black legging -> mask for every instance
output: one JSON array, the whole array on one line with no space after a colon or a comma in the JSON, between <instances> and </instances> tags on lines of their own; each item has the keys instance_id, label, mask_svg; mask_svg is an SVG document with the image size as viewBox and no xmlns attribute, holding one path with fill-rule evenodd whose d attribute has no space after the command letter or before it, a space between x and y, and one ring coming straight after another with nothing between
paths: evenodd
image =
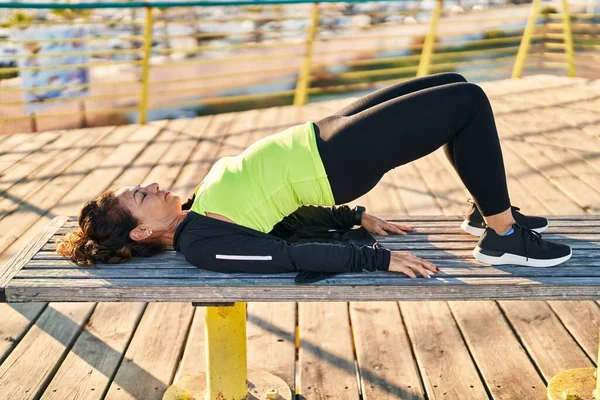
<instances>
[{"instance_id":1,"label":"black legging","mask_svg":"<svg viewBox=\"0 0 600 400\"><path fill-rule=\"evenodd\" d=\"M447 157L471 194L483 215L488 216L507 210L510 204L501 149L491 106L485 92L478 85L467 82L461 75L454 73L440 73L399 83L374 92L359 99L343 109L315 123L317 144L332 190L336 204L347 203L367 193L377 184L384 174L394 168L422 157L443 146Z\"/></svg>"}]
</instances>

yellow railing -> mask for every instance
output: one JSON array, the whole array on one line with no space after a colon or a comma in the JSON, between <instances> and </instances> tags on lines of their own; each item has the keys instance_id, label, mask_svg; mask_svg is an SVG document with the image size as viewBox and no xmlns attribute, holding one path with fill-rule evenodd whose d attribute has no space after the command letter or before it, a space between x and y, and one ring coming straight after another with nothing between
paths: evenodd
<instances>
[{"instance_id":1,"label":"yellow railing","mask_svg":"<svg viewBox=\"0 0 600 400\"><path fill-rule=\"evenodd\" d=\"M44 55L45 59L85 56L91 60L84 64L25 66L7 65L7 60L20 63L32 55L24 53L0 55L0 78L18 74L87 69L90 73L88 82L69 85L70 90L86 90L85 96L44 99L48 107L35 112L25 112L31 103L20 98L25 93L41 95L64 87L51 84L22 88L17 78L0 81L0 131L47 128L51 121L72 117L88 124L131 122L134 117L141 123L147 122L149 113L180 108L194 109L252 101L254 107L285 102L302 105L312 97L363 89L437 72L458 71L475 80L484 76L488 78L520 77L527 68L555 70L560 67L569 76L575 77L578 69L590 74L597 70L600 53L600 28L598 15L585 12L585 3L561 1L550 9L536 0L529 6L513 7L508 14L500 8L468 13L455 13L444 9L443 0L437 0L426 23L418 23L424 13L412 10L363 11L363 21L359 26L334 25L332 21L352 18L339 11L343 4L330 2L300 4L240 5L235 17L194 17L194 13L207 7L162 7L123 8L120 13L132 12L132 19L107 21L90 12L82 13L71 12L63 19L52 21L32 21L25 5L11 10L13 16L0 21L11 31L11 37L0 37L0 46L23 48L34 43L80 43L87 48L80 52L62 52ZM88 27L90 32L101 29L119 29L123 36L98 35L78 38L55 39L28 37L13 34L66 25ZM253 25L252 29L241 31L208 32L202 29L209 24L224 26ZM280 85L280 89L257 93L243 93L241 87ZM112 51L97 46L113 39L123 46ZM462 35L475 33L487 29L483 38L458 40ZM169 33L169 27L188 28L188 33ZM283 14L289 7L297 7L293 13ZM166 48L155 48L158 42Z\"/></svg>"}]
</instances>

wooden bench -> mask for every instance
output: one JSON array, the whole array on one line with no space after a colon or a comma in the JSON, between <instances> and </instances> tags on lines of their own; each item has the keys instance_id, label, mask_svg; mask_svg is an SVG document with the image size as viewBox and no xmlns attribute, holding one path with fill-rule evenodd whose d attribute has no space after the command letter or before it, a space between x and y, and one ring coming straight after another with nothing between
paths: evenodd
<instances>
[{"instance_id":1,"label":"wooden bench","mask_svg":"<svg viewBox=\"0 0 600 400\"><path fill-rule=\"evenodd\" d=\"M7 263L0 273L0 302L95 302L100 301L191 302L198 306L207 306L205 323L207 372L205 376L183 378L165 393L165 399L200 398L203 392L210 398L238 399L247 391L260 398L291 399L292 394L288 386L278 377L261 370L246 370L246 301L335 301L496 300L600 300L600 216L572 217L551 216L551 228L544 234L544 238L569 244L575 253L569 262L555 268L528 268L516 266L485 266L475 261L471 254L477 239L459 230L461 217L381 216L388 220L409 222L418 229L408 236L376 236L383 246L392 250L407 250L434 263L442 270L432 279L410 279L404 275L380 271L360 274L340 274L311 284L297 284L294 280L296 274L261 275L240 273L225 274L202 270L190 265L181 254L170 249L163 254L148 258L136 258L124 264L111 265L101 264L94 268L82 268L55 253L57 240L77 225L76 217L56 217ZM600 380L597 387L593 368L562 372L549 382L549 399L592 398L592 391L600 400ZM582 382L584 386L575 387L575 381Z\"/></svg>"}]
</instances>

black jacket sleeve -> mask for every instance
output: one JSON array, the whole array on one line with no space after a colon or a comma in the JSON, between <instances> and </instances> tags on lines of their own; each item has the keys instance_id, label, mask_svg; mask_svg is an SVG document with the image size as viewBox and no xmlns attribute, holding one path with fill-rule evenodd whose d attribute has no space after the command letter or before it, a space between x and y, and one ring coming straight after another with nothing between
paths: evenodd
<instances>
[{"instance_id":1,"label":"black jacket sleeve","mask_svg":"<svg viewBox=\"0 0 600 400\"><path fill-rule=\"evenodd\" d=\"M364 269L369 271L382 270L388 270L390 262L390 250L382 248L375 248L368 246L358 246L353 243L346 244L326 243L290 243L277 238L261 238L248 235L231 233L227 235L199 238L182 243L181 250L190 263L200 268L220 272L240 272L265 274L304 271L329 272L360 272Z\"/></svg>"},{"instance_id":2,"label":"black jacket sleeve","mask_svg":"<svg viewBox=\"0 0 600 400\"><path fill-rule=\"evenodd\" d=\"M270 234L280 237L284 237L288 236L300 227L307 226L323 226L338 229L351 229L354 225L356 211L350 208L346 205L342 206L325 207L319 206L302 206L291 214L285 217L274 226Z\"/></svg>"}]
</instances>

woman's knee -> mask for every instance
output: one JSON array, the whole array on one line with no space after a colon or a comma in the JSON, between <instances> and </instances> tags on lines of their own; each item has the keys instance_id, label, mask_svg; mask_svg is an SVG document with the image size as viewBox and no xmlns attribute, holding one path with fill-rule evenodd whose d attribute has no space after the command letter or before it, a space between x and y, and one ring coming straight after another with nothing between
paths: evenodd
<instances>
[{"instance_id":1,"label":"woman's knee","mask_svg":"<svg viewBox=\"0 0 600 400\"><path fill-rule=\"evenodd\" d=\"M467 82L466 78L460 74L455 72L442 72L444 73L439 73L435 74L435 75L440 77L449 82Z\"/></svg>"},{"instance_id":2,"label":"woman's knee","mask_svg":"<svg viewBox=\"0 0 600 400\"><path fill-rule=\"evenodd\" d=\"M467 104L484 105L489 105L489 99L487 95L483 89L478 85L474 83L468 82L461 82L454 85L454 89L459 92L459 97L465 99Z\"/></svg>"}]
</instances>

